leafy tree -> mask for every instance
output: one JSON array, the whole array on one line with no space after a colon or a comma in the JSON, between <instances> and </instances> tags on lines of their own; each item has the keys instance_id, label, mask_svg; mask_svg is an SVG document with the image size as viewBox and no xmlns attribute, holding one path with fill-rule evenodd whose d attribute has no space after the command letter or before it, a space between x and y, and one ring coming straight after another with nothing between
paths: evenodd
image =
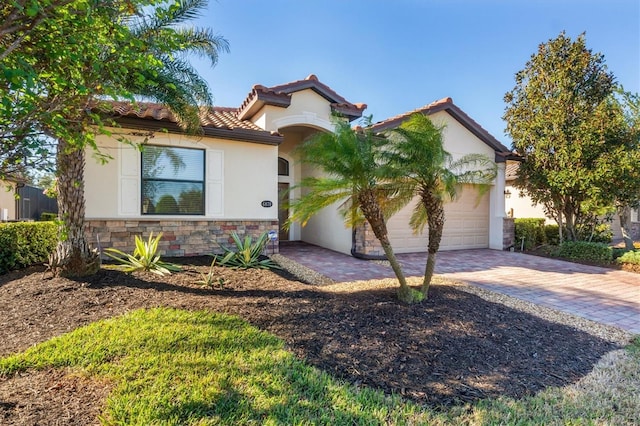
<instances>
[{"instance_id":1,"label":"leafy tree","mask_svg":"<svg viewBox=\"0 0 640 426\"><path fill-rule=\"evenodd\" d=\"M612 130L611 138L615 138L620 144L610 153L608 161L616 165L610 170L608 190L604 193L613 198L620 221L621 229L626 249L634 250L633 240L630 235L631 223L631 209L640 207L640 97L636 94L624 91L622 87L618 87L614 96L609 99L610 107L615 113L610 119L609 126Z\"/></svg>"},{"instance_id":2,"label":"leafy tree","mask_svg":"<svg viewBox=\"0 0 640 426\"><path fill-rule=\"evenodd\" d=\"M543 205L547 213L558 221L561 241L563 225L566 229L568 239L576 240L580 225L588 222L608 204L607 196L608 171L614 170L613 156L608 153L616 152L625 144L615 137L615 112L608 101L615 87L613 74L607 71L603 55L587 49L584 33L573 41L562 32L558 37L540 45L537 52L515 76L516 85L504 98L507 105L504 116L507 126L506 132L511 136L514 149L525 158L520 167L516 185L531 197L534 202Z\"/></svg>"},{"instance_id":3,"label":"leafy tree","mask_svg":"<svg viewBox=\"0 0 640 426\"><path fill-rule=\"evenodd\" d=\"M444 204L458 196L464 183L478 184L481 196L488 189L488 185L496 178L496 167L491 158L478 154L469 154L456 160L444 149L442 132L443 128L437 126L425 115L417 113L412 115L398 128L391 131L392 142L386 155L389 166L388 177L398 185L399 191L397 197L405 206L417 196L419 201L410 220L410 226L417 232L421 232L428 224L428 254L421 291L426 299L435 268L436 256L440 246L445 220Z\"/></svg>"},{"instance_id":4,"label":"leafy tree","mask_svg":"<svg viewBox=\"0 0 640 426\"><path fill-rule=\"evenodd\" d=\"M288 223L299 221L304 226L310 218L321 210L339 202L346 225L353 227L368 222L382 247L400 284L398 295L399 299L406 302L420 300L420 294L409 288L401 268L389 240L385 218L402 207L395 202L395 189L386 182L385 168L382 162L382 149L387 143L386 139L377 137L369 130L353 130L346 120L336 120L334 133L318 133L302 144L299 150L302 161L315 166L325 173L325 177L306 177L299 184L305 191L301 198L292 202L291 207L292 212Z\"/></svg>"},{"instance_id":5,"label":"leafy tree","mask_svg":"<svg viewBox=\"0 0 640 426\"><path fill-rule=\"evenodd\" d=\"M209 31L185 27L184 23L196 16L206 5L206 1L138 0L115 0L107 1L75 0L48 10L43 19L35 18L29 21L30 8L19 8L21 2L12 2L24 16L13 19L27 24L16 25L8 40L3 38L0 43L3 48L2 71L8 83L0 89L0 136L18 151L28 148L41 149L37 134L44 133L57 142L58 203L65 230L54 257L65 274L72 275L90 274L97 269L98 259L90 250L84 235L84 199L83 176L86 146L96 149L95 137L97 133L111 134L104 126L114 124L99 113L109 110L109 105L104 105L103 99L131 99L136 93L168 105L184 128L195 132L198 128L198 105L212 104L207 85L187 60L187 55L194 53L205 57L215 64L219 52L227 48L225 40ZM7 7L0 9L5 16L14 16L14 9ZM55 2L40 3L46 6Z\"/></svg>"}]
</instances>

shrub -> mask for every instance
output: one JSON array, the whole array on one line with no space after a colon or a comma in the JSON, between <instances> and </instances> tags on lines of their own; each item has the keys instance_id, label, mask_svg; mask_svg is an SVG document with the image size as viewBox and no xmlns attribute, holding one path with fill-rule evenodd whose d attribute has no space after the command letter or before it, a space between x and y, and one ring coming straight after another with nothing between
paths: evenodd
<instances>
[{"instance_id":1,"label":"shrub","mask_svg":"<svg viewBox=\"0 0 640 426\"><path fill-rule=\"evenodd\" d=\"M4 273L13 269L19 269L33 264L46 262L49 254L53 251L57 243L57 225L52 222L20 222L12 223L0 224L0 273Z\"/></svg>"},{"instance_id":2,"label":"shrub","mask_svg":"<svg viewBox=\"0 0 640 426\"><path fill-rule=\"evenodd\" d=\"M158 244L162 236L162 233L158 234L156 238L153 238L153 233L150 233L148 241L144 242L139 236L135 236L135 249L133 255L128 254L114 248L107 248L105 254L125 266L122 271L129 273L136 271L144 271L153 273L162 276L182 270L179 266L171 263L165 262L160 260L160 255L157 255Z\"/></svg>"},{"instance_id":3,"label":"shrub","mask_svg":"<svg viewBox=\"0 0 640 426\"><path fill-rule=\"evenodd\" d=\"M262 269L281 269L278 265L270 259L263 256L263 252L269 240L266 232L260 235L254 244L251 236L247 236L242 241L235 231L231 236L236 246L236 250L232 250L222 246L225 253L224 257L217 262L221 265L241 269L259 268Z\"/></svg>"},{"instance_id":4,"label":"shrub","mask_svg":"<svg viewBox=\"0 0 640 426\"><path fill-rule=\"evenodd\" d=\"M223 289L225 282L224 278L220 277L216 277L214 268L218 256L214 256L208 272L207 274L201 273L201 279L195 283L211 288L216 287Z\"/></svg>"},{"instance_id":5,"label":"shrub","mask_svg":"<svg viewBox=\"0 0 640 426\"><path fill-rule=\"evenodd\" d=\"M544 228L545 218L521 218L514 220L515 228L516 247L521 247L522 241L524 237L524 250L530 250L545 243L545 235Z\"/></svg>"},{"instance_id":6,"label":"shrub","mask_svg":"<svg viewBox=\"0 0 640 426\"><path fill-rule=\"evenodd\" d=\"M58 215L56 213L44 212L43 212L40 217L40 220L43 221L54 221L58 219Z\"/></svg>"},{"instance_id":7,"label":"shrub","mask_svg":"<svg viewBox=\"0 0 640 426\"><path fill-rule=\"evenodd\" d=\"M544 226L545 241L547 244L554 245L558 245L559 243L559 226L556 224L549 224Z\"/></svg>"},{"instance_id":8,"label":"shrub","mask_svg":"<svg viewBox=\"0 0 640 426\"><path fill-rule=\"evenodd\" d=\"M600 263L608 263L612 261L613 257L613 249L609 246L607 244L582 241L568 241L562 243L556 252L556 256L568 259Z\"/></svg>"},{"instance_id":9,"label":"shrub","mask_svg":"<svg viewBox=\"0 0 640 426\"><path fill-rule=\"evenodd\" d=\"M610 223L601 223L594 226L594 227L586 225L584 226L579 226L575 229L577 234L576 236L578 240L582 241L586 241L598 243L611 243L613 235L613 233L609 224Z\"/></svg>"},{"instance_id":10,"label":"shrub","mask_svg":"<svg viewBox=\"0 0 640 426\"><path fill-rule=\"evenodd\" d=\"M625 253L617 258L617 262L621 264L625 263L629 264L640 265L640 251L628 251Z\"/></svg>"}]
</instances>

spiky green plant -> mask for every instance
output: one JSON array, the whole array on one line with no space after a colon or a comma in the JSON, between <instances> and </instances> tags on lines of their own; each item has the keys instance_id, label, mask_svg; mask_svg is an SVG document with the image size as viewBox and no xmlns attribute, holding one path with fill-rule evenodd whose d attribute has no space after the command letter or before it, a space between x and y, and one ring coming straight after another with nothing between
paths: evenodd
<instances>
[{"instance_id":1,"label":"spiky green plant","mask_svg":"<svg viewBox=\"0 0 640 426\"><path fill-rule=\"evenodd\" d=\"M129 254L114 248L106 248L105 254L123 265L123 271L129 273L137 271L144 271L153 273L162 276L171 274L171 272L177 272L181 270L179 266L171 263L162 261L160 255L157 255L158 245L163 233L159 233L154 239L152 231L147 241L143 241L139 236L135 236L135 248L133 254Z\"/></svg>"},{"instance_id":2,"label":"spiky green plant","mask_svg":"<svg viewBox=\"0 0 640 426\"><path fill-rule=\"evenodd\" d=\"M280 266L268 258L261 258L264 250L269 240L266 232L261 234L254 244L252 236L248 235L242 240L234 231L231 236L236 246L234 250L221 246L225 253L223 258L217 262L221 265L239 269L250 269L254 268L265 269L281 269Z\"/></svg>"},{"instance_id":3,"label":"spiky green plant","mask_svg":"<svg viewBox=\"0 0 640 426\"><path fill-rule=\"evenodd\" d=\"M205 274L201 272L201 279L196 282L198 284L207 287L212 288L216 286L221 289L224 288L225 280L221 277L216 277L214 270L215 265L217 260L217 256L214 256L208 272Z\"/></svg>"}]
</instances>

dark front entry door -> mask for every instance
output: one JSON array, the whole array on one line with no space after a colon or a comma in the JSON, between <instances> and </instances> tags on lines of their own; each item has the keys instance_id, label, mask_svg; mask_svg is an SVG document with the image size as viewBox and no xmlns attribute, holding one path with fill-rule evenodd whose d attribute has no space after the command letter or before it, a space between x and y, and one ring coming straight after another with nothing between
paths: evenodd
<instances>
[{"instance_id":1,"label":"dark front entry door","mask_svg":"<svg viewBox=\"0 0 640 426\"><path fill-rule=\"evenodd\" d=\"M289 198L289 183L278 183L278 193L279 205L278 217L280 226L279 235L279 241L289 241L289 230L283 230L283 225L289 217L289 210L287 206Z\"/></svg>"}]
</instances>

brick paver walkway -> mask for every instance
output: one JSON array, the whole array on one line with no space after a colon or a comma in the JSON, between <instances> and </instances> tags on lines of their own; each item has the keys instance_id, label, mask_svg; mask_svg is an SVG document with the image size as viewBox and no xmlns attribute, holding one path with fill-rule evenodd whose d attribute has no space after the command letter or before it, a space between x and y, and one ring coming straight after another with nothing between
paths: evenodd
<instances>
[{"instance_id":1,"label":"brick paver walkway","mask_svg":"<svg viewBox=\"0 0 640 426\"><path fill-rule=\"evenodd\" d=\"M436 273L490 290L603 323L616 326L640 335L640 274L578 264L519 253L481 249L477 250L445 251L439 253L436 264ZM281 244L280 253L338 282L385 278L394 276L390 268L305 243ZM423 276L426 253L398 254L407 276Z\"/></svg>"}]
</instances>

